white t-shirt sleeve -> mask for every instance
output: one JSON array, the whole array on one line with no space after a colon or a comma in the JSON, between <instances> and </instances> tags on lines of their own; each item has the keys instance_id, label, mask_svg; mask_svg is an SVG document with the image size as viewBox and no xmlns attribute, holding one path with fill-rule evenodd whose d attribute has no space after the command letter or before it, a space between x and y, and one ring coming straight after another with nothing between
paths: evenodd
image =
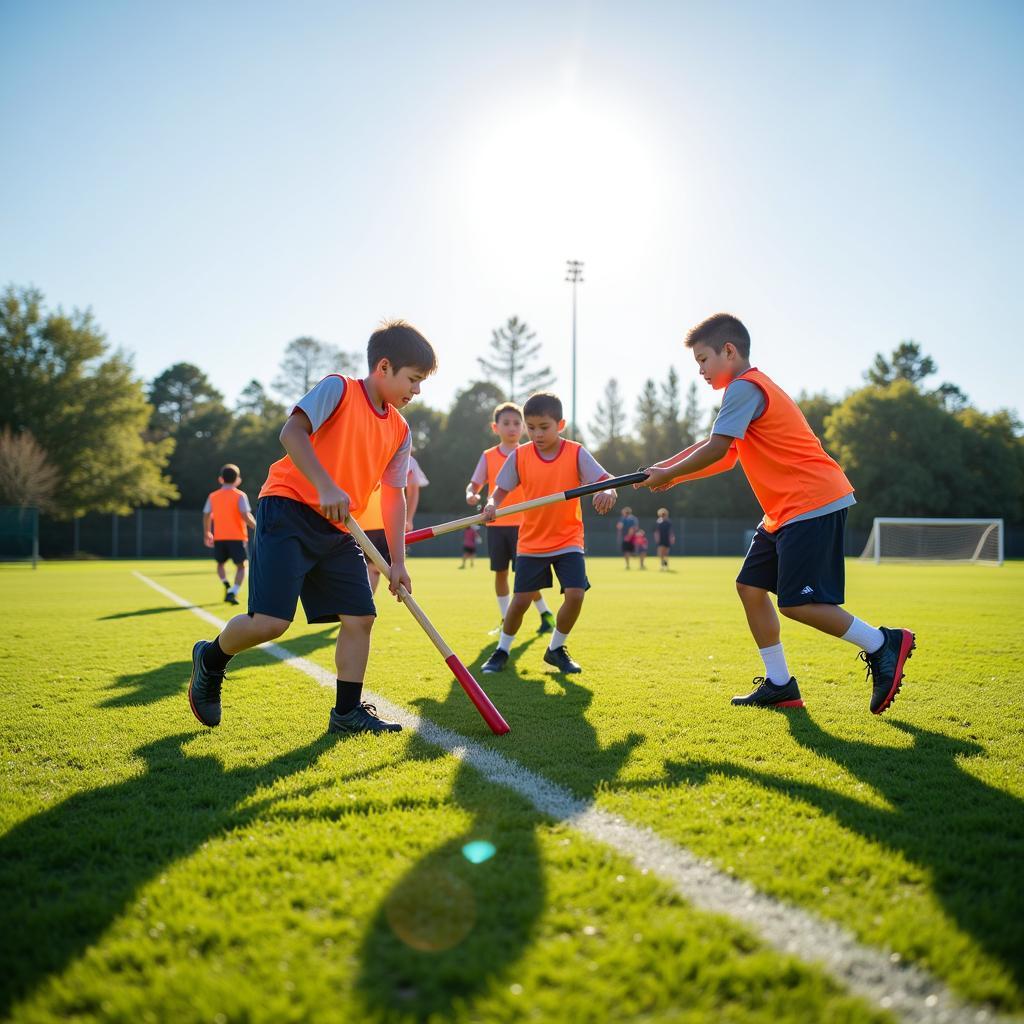
<instances>
[{"instance_id":1,"label":"white t-shirt sleeve","mask_svg":"<svg viewBox=\"0 0 1024 1024\"><path fill-rule=\"evenodd\" d=\"M204 515L212 514L212 507L210 498L208 497L205 503L202 511Z\"/></svg>"},{"instance_id":2,"label":"white t-shirt sleeve","mask_svg":"<svg viewBox=\"0 0 1024 1024\"><path fill-rule=\"evenodd\" d=\"M320 381L295 404L294 409L301 409L310 420L314 432L316 432L333 413L344 396L345 380L338 376L329 376Z\"/></svg>"},{"instance_id":3,"label":"white t-shirt sleeve","mask_svg":"<svg viewBox=\"0 0 1024 1024\"><path fill-rule=\"evenodd\" d=\"M415 484L421 487L429 486L429 480L414 457L409 455L409 471L408 484Z\"/></svg>"},{"instance_id":4,"label":"white t-shirt sleeve","mask_svg":"<svg viewBox=\"0 0 1024 1024\"><path fill-rule=\"evenodd\" d=\"M407 430L404 440L391 459L384 471L382 478L382 484L397 488L404 488L408 479L411 447L411 432Z\"/></svg>"},{"instance_id":5,"label":"white t-shirt sleeve","mask_svg":"<svg viewBox=\"0 0 1024 1024\"><path fill-rule=\"evenodd\" d=\"M471 477L471 483L481 489L487 483L487 462L486 455L482 453L475 468Z\"/></svg>"},{"instance_id":6,"label":"white t-shirt sleeve","mask_svg":"<svg viewBox=\"0 0 1024 1024\"><path fill-rule=\"evenodd\" d=\"M581 483L586 484L596 483L609 475L589 451L584 448L580 448L578 454L578 470Z\"/></svg>"},{"instance_id":7,"label":"white t-shirt sleeve","mask_svg":"<svg viewBox=\"0 0 1024 1024\"><path fill-rule=\"evenodd\" d=\"M514 489L520 482L517 465L517 452L512 452L508 457L498 474L495 482L497 490L499 488L509 492Z\"/></svg>"},{"instance_id":8,"label":"white t-shirt sleeve","mask_svg":"<svg viewBox=\"0 0 1024 1024\"><path fill-rule=\"evenodd\" d=\"M239 509L243 514L247 514L251 513L251 506L248 497L244 492L240 492L238 504Z\"/></svg>"}]
</instances>

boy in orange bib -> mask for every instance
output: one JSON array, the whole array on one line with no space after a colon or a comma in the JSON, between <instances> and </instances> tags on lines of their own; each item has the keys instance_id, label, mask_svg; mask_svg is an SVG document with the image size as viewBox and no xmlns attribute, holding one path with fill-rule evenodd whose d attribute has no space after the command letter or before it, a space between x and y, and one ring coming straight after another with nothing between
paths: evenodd
<instances>
[{"instance_id":1,"label":"boy in orange bib","mask_svg":"<svg viewBox=\"0 0 1024 1024\"><path fill-rule=\"evenodd\" d=\"M584 531L580 498L525 511L519 532L515 569L514 594L504 618L498 647L481 669L485 674L501 671L507 663L512 643L536 591L552 586L552 569L558 578L564 597L544 660L564 673L582 672L565 647L568 635L579 616L588 586L584 555ZM516 487L522 486L523 501L611 478L583 446L560 436L565 427L561 402L554 394L540 393L530 397L522 408L531 443L519 447L507 457L483 513L486 522L494 521L497 508ZM598 514L605 514L615 505L617 494L613 488L594 494L593 505Z\"/></svg>"},{"instance_id":2,"label":"boy in orange bib","mask_svg":"<svg viewBox=\"0 0 1024 1024\"><path fill-rule=\"evenodd\" d=\"M203 509L203 529L205 546L212 548L217 565L217 574L224 587L224 601L233 605L238 605L237 594L244 579L248 553L247 549L248 531L256 526L247 495L238 488L241 481L240 471L235 464L226 464L221 470L218 478L221 488L209 494ZM229 585L226 577L225 564L230 557L236 567L233 585Z\"/></svg>"},{"instance_id":3,"label":"boy in orange bib","mask_svg":"<svg viewBox=\"0 0 1024 1024\"><path fill-rule=\"evenodd\" d=\"M486 485L489 496L496 490L498 474L511 454L518 449L524 431L523 414L519 406L511 402L503 402L494 409L491 429L499 438L500 443L482 452L466 490L466 502L473 507L478 505L480 492ZM523 514L517 513L487 524L487 542L490 567L494 574L495 593L502 623L511 601L509 579L509 568L514 572L519 532ZM537 634L551 633L555 627L554 617L541 594L537 592L532 595L534 606L541 618ZM502 505L515 505L524 500L521 487L516 487L503 500Z\"/></svg>"},{"instance_id":4,"label":"boy in orange bib","mask_svg":"<svg viewBox=\"0 0 1024 1024\"><path fill-rule=\"evenodd\" d=\"M406 499L404 489L409 474L410 429L399 412L419 393L421 382L436 369L436 356L427 338L403 321L392 321L371 334L368 346L368 375L362 379L328 375L296 403L280 434L286 456L271 466L257 509L249 593L249 613L231 618L217 639L195 643L188 694L192 711L202 724L215 727L221 721L221 688L227 663L234 655L280 636L289 626L300 599L309 623L341 622L336 651L336 703L329 716L329 733L398 732L402 726L378 718L374 706L360 702L375 609L363 554L343 523L350 514L359 522L375 488L381 484L381 511L391 559L389 589L396 596L401 585L412 591L405 560Z\"/></svg>"},{"instance_id":5,"label":"boy in orange bib","mask_svg":"<svg viewBox=\"0 0 1024 1024\"><path fill-rule=\"evenodd\" d=\"M755 677L753 693L733 698L732 704L762 707L804 707L797 681L789 672L781 642L779 618L768 595L775 592L779 613L858 646L872 684L870 710L877 715L888 709L901 686L904 665L915 646L915 637L908 629L871 626L841 608L845 598L844 532L848 508L855 503L854 489L838 464L826 453L795 402L776 383L749 362L750 336L743 324L730 314L716 314L694 327L685 339L705 380L713 389L726 391L709 438L653 466L645 483L634 485L660 491L678 483L728 471L739 461L764 512L735 584L765 668L764 677Z\"/></svg>"}]
</instances>

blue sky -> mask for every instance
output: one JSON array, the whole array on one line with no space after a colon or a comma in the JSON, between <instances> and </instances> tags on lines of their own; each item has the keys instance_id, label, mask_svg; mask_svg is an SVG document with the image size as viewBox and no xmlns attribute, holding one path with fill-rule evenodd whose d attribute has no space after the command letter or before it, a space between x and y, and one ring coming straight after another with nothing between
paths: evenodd
<instances>
[{"instance_id":1,"label":"blue sky","mask_svg":"<svg viewBox=\"0 0 1024 1024\"><path fill-rule=\"evenodd\" d=\"M1020 250L1024 224L1024 3L221 3L0 2L0 283L36 284L54 304L91 307L113 343L133 352L139 374L148 378L178 359L199 363L231 399L251 376L270 381L286 341L302 333L358 350L381 317L404 316L423 328L438 348L442 367L423 397L441 407L472 377L493 328L515 313L535 328L564 395L570 392L570 293L562 278L567 257L586 261L579 316L579 420L586 424L609 376L617 377L631 407L643 381L676 365L686 383L696 375L681 340L690 324L721 308L743 317L754 338L753 360L787 388L842 392L857 386L874 353L913 337L981 408L1024 407L1019 352L1024 295Z\"/></svg>"}]
</instances>

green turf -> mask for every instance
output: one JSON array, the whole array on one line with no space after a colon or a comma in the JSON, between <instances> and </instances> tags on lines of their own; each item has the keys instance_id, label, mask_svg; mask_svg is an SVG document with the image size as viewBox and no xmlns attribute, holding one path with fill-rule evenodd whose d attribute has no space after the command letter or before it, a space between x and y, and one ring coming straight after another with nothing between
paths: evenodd
<instances>
[{"instance_id":1,"label":"green turf","mask_svg":"<svg viewBox=\"0 0 1024 1024\"><path fill-rule=\"evenodd\" d=\"M191 642L213 630L129 575L133 567L221 617L230 612L206 563L71 563L1 568L0 803L0 1015L22 1020L509 1020L780 1021L885 1019L809 966L777 957L740 926L691 909L659 882L413 737L332 741L323 735L332 694L259 651L233 662L221 729L202 731L188 712L185 691ZM728 706L760 667L732 587L734 560L676 559L673 574L626 572L612 559L590 561L591 590L570 646L586 673L566 680L544 665L531 611L507 674L483 679L514 731L493 739L406 610L382 599L367 685L505 753L598 804L713 859L719 866L929 968L964 997L1024 1008L1024 777L1024 699L1021 694L1023 565L998 569L849 565L848 607L871 621L914 628L920 641L903 692L885 717L867 713L868 690L853 648L786 622L783 638L808 705L806 713L765 713ZM496 610L486 567L458 572L456 560L413 560L415 593L456 652L475 670L492 648ZM292 650L330 667L336 628L297 626L282 641ZM472 866L459 851L474 838L495 843L493 859Z\"/></svg>"}]
</instances>

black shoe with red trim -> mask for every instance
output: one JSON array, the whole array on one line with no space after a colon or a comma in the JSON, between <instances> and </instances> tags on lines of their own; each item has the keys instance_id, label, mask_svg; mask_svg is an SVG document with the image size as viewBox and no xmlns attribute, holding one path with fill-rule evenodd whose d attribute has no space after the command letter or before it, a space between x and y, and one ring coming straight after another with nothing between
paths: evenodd
<instances>
[{"instance_id":1,"label":"black shoe with red trim","mask_svg":"<svg viewBox=\"0 0 1024 1024\"><path fill-rule=\"evenodd\" d=\"M747 706L767 708L801 708L805 706L799 690L796 678L791 676L786 684L779 686L772 683L763 677L756 677L752 680L756 687L751 693L744 696L734 696L730 702L735 706Z\"/></svg>"},{"instance_id":2,"label":"black shoe with red trim","mask_svg":"<svg viewBox=\"0 0 1024 1024\"><path fill-rule=\"evenodd\" d=\"M859 656L866 666L866 675L871 679L872 691L870 709L873 714L881 714L890 706L900 689L904 675L903 668L916 646L916 635L903 628L890 628L882 626L880 629L885 639L879 650L873 653L862 651Z\"/></svg>"}]
</instances>

